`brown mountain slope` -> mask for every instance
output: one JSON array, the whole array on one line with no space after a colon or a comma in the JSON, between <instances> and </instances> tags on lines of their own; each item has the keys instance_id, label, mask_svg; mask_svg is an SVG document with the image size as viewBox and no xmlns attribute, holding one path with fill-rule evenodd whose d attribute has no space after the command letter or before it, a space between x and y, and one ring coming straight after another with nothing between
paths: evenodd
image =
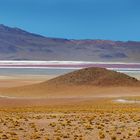
<instances>
[{"instance_id":1,"label":"brown mountain slope","mask_svg":"<svg viewBox=\"0 0 140 140\"><path fill-rule=\"evenodd\" d=\"M27 97L33 97L48 98L52 97L54 98L59 97L57 98L66 97L78 97L99 96L121 96L125 95L130 96L135 95L135 96L140 94L140 81L127 75L113 71L105 69L106 68L88 68L80 70L79 70L63 75L47 81L37 84L27 86L19 87L4 89L0 89L0 95L5 96Z\"/></svg>"},{"instance_id":2,"label":"brown mountain slope","mask_svg":"<svg viewBox=\"0 0 140 140\"><path fill-rule=\"evenodd\" d=\"M140 84L140 81L139 81L136 79L125 74L117 72L110 70L108 70L104 68L100 68L90 67L92 68L87 68L80 70L75 71L61 76L57 77L46 82L41 84L52 85L85 85L102 86L127 86L136 85L136 86Z\"/></svg>"}]
</instances>

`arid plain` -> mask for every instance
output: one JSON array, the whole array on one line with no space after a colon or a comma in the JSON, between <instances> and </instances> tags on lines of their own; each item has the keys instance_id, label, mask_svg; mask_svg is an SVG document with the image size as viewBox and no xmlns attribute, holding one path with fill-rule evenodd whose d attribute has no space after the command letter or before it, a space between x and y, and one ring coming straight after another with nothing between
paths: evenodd
<instances>
[{"instance_id":1,"label":"arid plain","mask_svg":"<svg viewBox=\"0 0 140 140\"><path fill-rule=\"evenodd\" d=\"M70 74L57 77L55 76L30 76L26 77L22 76L13 77L1 77L0 98L0 139L21 140L28 140L32 139L45 140L98 140L102 139L107 140L139 140L140 138L140 90L139 81L134 78L128 77L115 72L97 69L95 70L89 69L87 70L79 71L75 73L70 73ZM114 80L116 73L119 78ZM131 103L129 101L135 101Z\"/></svg>"}]
</instances>

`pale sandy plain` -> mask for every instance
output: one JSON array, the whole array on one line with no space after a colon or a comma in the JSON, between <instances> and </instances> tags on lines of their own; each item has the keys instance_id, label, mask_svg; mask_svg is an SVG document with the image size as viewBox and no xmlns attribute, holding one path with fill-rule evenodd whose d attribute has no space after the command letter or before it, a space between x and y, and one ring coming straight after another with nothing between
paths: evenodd
<instances>
[{"instance_id":1,"label":"pale sandy plain","mask_svg":"<svg viewBox=\"0 0 140 140\"><path fill-rule=\"evenodd\" d=\"M22 90L26 91L28 89L25 85L36 84L56 76L49 77L51 76L27 76L29 77L21 76L13 77L1 77L0 82L1 83L0 90L0 139L3 140L5 139L10 140L36 140L34 139L43 140L108 140L140 140L140 103L122 103L114 102L114 100L119 99L136 100L140 100L140 87L102 87L104 88L96 87L83 86L77 87L61 87L49 90L46 86L46 93L44 93L44 89L40 88L40 92L34 88L30 88L30 92L24 93L17 91L22 89L17 86L23 86ZM62 89L65 88L65 91Z\"/></svg>"}]
</instances>

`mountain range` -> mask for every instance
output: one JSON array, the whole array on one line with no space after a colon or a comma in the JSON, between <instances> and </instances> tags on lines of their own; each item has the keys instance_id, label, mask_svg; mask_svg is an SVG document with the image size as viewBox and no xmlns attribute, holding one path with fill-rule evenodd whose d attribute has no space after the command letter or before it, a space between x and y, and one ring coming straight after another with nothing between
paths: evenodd
<instances>
[{"instance_id":1,"label":"mountain range","mask_svg":"<svg viewBox=\"0 0 140 140\"><path fill-rule=\"evenodd\" d=\"M107 62L111 61L114 62L118 61L125 62L140 62L140 42L132 41L125 41L127 42L122 41L100 40L94 40L90 39L80 40L69 39L53 38L47 37L32 33L30 33L21 29L9 27L1 24L0 27L0 60L46 60L73 61L82 61L100 61Z\"/></svg>"}]
</instances>

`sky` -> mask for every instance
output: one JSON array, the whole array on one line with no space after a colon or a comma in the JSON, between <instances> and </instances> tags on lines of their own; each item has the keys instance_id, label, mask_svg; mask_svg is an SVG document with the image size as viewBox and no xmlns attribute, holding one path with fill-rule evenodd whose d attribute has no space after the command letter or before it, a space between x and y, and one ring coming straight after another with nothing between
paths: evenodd
<instances>
[{"instance_id":1,"label":"sky","mask_svg":"<svg viewBox=\"0 0 140 140\"><path fill-rule=\"evenodd\" d=\"M140 0L0 0L0 24L2 24L13 27L18 27L23 29L27 31L43 35L48 37L52 37L72 39L96 39L115 40L119 40L126 41L131 40L136 41L140 41Z\"/></svg>"}]
</instances>

